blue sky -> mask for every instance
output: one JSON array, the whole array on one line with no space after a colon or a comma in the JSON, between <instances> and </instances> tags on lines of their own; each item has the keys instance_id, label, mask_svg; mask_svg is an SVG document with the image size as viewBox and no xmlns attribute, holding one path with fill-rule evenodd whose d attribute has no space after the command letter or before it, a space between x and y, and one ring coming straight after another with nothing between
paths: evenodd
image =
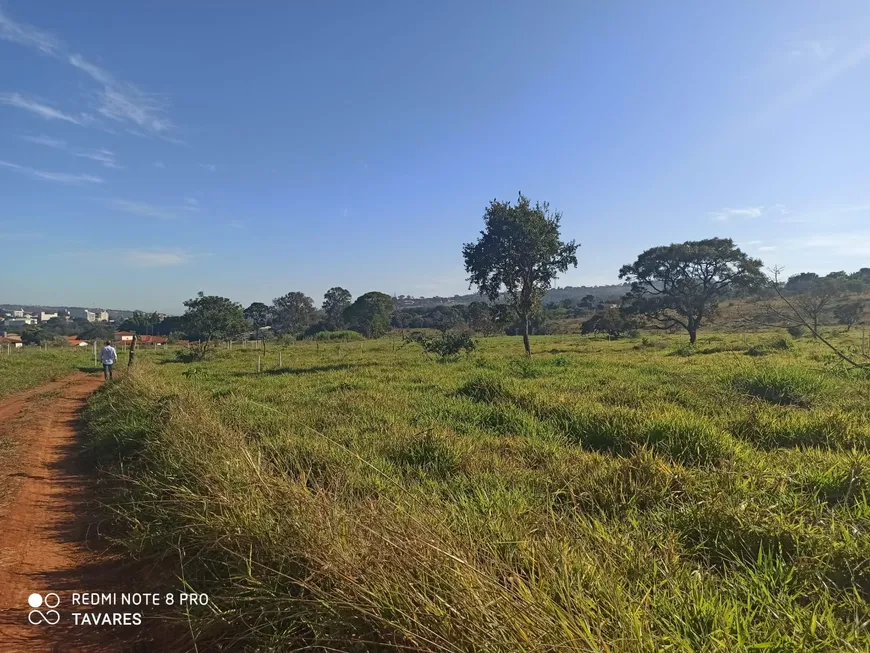
<instances>
[{"instance_id":1,"label":"blue sky","mask_svg":"<svg viewBox=\"0 0 870 653\"><path fill-rule=\"evenodd\" d=\"M594 3L586 2L335 2L299 3L112 2L48 3L0 0L0 240L5 280L0 301L182 311L181 302L201 290L249 303L301 289L318 300L330 286L416 295L467 293L460 245L477 237L488 200L515 198L518 190L563 212L563 234L582 243L579 267L561 278L560 285L614 283L619 268L649 246L713 236L731 236L742 248L787 272L849 270L870 265L870 35L870 6L865 2Z\"/></svg>"}]
</instances>

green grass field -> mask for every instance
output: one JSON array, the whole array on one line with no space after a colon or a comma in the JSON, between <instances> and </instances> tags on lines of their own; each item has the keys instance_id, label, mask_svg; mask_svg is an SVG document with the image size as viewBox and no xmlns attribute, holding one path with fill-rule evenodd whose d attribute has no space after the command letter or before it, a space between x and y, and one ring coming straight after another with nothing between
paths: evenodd
<instances>
[{"instance_id":1,"label":"green grass field","mask_svg":"<svg viewBox=\"0 0 870 653\"><path fill-rule=\"evenodd\" d=\"M43 349L36 347L21 348L7 353L5 346L0 353L0 397L4 396L63 377L80 369L93 368L93 353L89 347L85 352L70 347Z\"/></svg>"},{"instance_id":2,"label":"green grass field","mask_svg":"<svg viewBox=\"0 0 870 653\"><path fill-rule=\"evenodd\" d=\"M87 412L91 448L117 481L107 501L117 520L119 538L135 555L157 557L211 600L211 609L195 614L194 630L235 650L282 650L569 651L870 651L870 380L846 369L820 343L771 334L705 335L689 350L683 337L657 335L611 342L574 336L533 337L533 359L523 359L520 338L482 338L475 354L447 364L425 358L418 347L395 340L295 345L267 353L258 374L256 350L219 351L212 362L174 363L171 351L156 353L136 373L95 393Z\"/></svg>"}]
</instances>

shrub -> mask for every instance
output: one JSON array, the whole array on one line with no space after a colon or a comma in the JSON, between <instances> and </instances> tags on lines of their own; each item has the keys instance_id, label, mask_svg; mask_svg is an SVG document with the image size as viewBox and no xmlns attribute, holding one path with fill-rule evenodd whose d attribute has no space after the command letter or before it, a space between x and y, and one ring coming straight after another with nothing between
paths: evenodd
<instances>
[{"instance_id":1,"label":"shrub","mask_svg":"<svg viewBox=\"0 0 870 653\"><path fill-rule=\"evenodd\" d=\"M780 337L769 341L751 346L747 351L746 354L750 356L765 356L780 351L789 351L792 347L790 342L784 338Z\"/></svg>"},{"instance_id":2,"label":"shrub","mask_svg":"<svg viewBox=\"0 0 870 653\"><path fill-rule=\"evenodd\" d=\"M696 355L698 351L694 344L683 344L675 349L669 354L670 356L689 357Z\"/></svg>"},{"instance_id":3,"label":"shrub","mask_svg":"<svg viewBox=\"0 0 870 653\"><path fill-rule=\"evenodd\" d=\"M787 328L787 331L790 336L797 339L802 337L806 335L807 331L806 327L802 325L792 325Z\"/></svg>"},{"instance_id":4,"label":"shrub","mask_svg":"<svg viewBox=\"0 0 870 653\"><path fill-rule=\"evenodd\" d=\"M319 331L314 337L314 339L322 341L337 341L341 342L352 341L359 341L364 340L364 336L360 332L349 330L341 330L339 331Z\"/></svg>"},{"instance_id":5,"label":"shrub","mask_svg":"<svg viewBox=\"0 0 870 653\"><path fill-rule=\"evenodd\" d=\"M443 361L454 359L464 351L467 355L476 349L476 344L469 331L447 331L435 338L429 338L425 336L421 336L416 340L422 347L424 352L436 354Z\"/></svg>"},{"instance_id":6,"label":"shrub","mask_svg":"<svg viewBox=\"0 0 870 653\"><path fill-rule=\"evenodd\" d=\"M808 370L792 368L759 368L735 375L732 381L733 387L739 392L774 404L807 407L811 405L816 396L824 387L823 381Z\"/></svg>"}]
</instances>

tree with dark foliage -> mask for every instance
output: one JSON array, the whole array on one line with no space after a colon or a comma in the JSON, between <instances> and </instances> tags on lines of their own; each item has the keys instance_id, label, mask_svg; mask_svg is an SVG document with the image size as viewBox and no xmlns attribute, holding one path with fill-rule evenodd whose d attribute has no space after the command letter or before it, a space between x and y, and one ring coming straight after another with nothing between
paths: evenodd
<instances>
[{"instance_id":1,"label":"tree with dark foliage","mask_svg":"<svg viewBox=\"0 0 870 653\"><path fill-rule=\"evenodd\" d=\"M217 296L206 296L200 291L196 297L185 301L186 312L184 316L185 328L188 338L199 342L196 352L196 357L201 359L206 357L210 351L220 340L232 337L244 331L249 326L244 318L241 305L223 297Z\"/></svg>"},{"instance_id":2,"label":"tree with dark foliage","mask_svg":"<svg viewBox=\"0 0 870 653\"><path fill-rule=\"evenodd\" d=\"M476 243L468 243L463 246L463 253L469 284L478 287L478 291L492 302L496 302L504 291L508 305L513 309L523 326L523 342L527 356L531 355L529 340L529 320L544 295L558 275L577 265L576 253L579 246L574 241L564 242L560 239L561 212L550 212L548 203L531 205L529 199L520 193L516 205L494 199L487 208L483 216L485 227Z\"/></svg>"},{"instance_id":3,"label":"tree with dark foliage","mask_svg":"<svg viewBox=\"0 0 870 653\"><path fill-rule=\"evenodd\" d=\"M379 292L369 292L357 298L344 312L344 318L349 327L369 338L377 338L385 334L389 329L394 306L393 300L389 295Z\"/></svg>"},{"instance_id":4,"label":"tree with dark foliage","mask_svg":"<svg viewBox=\"0 0 870 653\"><path fill-rule=\"evenodd\" d=\"M316 310L312 299L303 293L298 292L290 292L283 296L273 300L272 313L272 326L278 333L297 334L302 332L315 320Z\"/></svg>"},{"instance_id":5,"label":"tree with dark foliage","mask_svg":"<svg viewBox=\"0 0 870 653\"><path fill-rule=\"evenodd\" d=\"M698 329L716 310L721 299L736 290L762 287L766 281L760 260L751 258L736 247L731 239L713 238L651 248L642 253L634 263L620 268L619 277L631 283L631 289L625 299L626 309L631 313L648 316L664 329L680 327L688 332L691 343L695 343Z\"/></svg>"},{"instance_id":6,"label":"tree with dark foliage","mask_svg":"<svg viewBox=\"0 0 870 653\"><path fill-rule=\"evenodd\" d=\"M324 300L322 305L322 309L325 315L325 323L326 329L331 331L340 330L344 327L344 320L343 316L344 312L351 304L352 296L349 291L341 287L336 286L328 290L324 295Z\"/></svg>"}]
</instances>

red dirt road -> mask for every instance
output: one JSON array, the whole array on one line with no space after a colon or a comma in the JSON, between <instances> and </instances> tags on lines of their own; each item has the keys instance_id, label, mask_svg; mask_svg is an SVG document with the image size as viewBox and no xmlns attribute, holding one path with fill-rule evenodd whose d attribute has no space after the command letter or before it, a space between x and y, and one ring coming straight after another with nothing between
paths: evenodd
<instances>
[{"instance_id":1,"label":"red dirt road","mask_svg":"<svg viewBox=\"0 0 870 653\"><path fill-rule=\"evenodd\" d=\"M92 512L93 468L82 458L78 425L79 413L88 395L103 381L97 376L80 373L0 400L0 436L8 436L19 444L0 468L0 483L6 496L0 508L0 650L4 653L49 651L54 653L79 652L93 653L176 650L194 650L179 643L147 636L148 612L143 608L145 627L75 625L73 612L109 612L140 609L125 607L73 607L72 592L159 592L156 582L149 588L148 575L139 567L135 572L123 561L107 552L107 547L98 537L99 524ZM32 613L27 598L34 592L44 596L51 591L59 595L59 622L55 625L29 623L29 618L41 622L42 616ZM39 608L51 620L44 605Z\"/></svg>"}]
</instances>

